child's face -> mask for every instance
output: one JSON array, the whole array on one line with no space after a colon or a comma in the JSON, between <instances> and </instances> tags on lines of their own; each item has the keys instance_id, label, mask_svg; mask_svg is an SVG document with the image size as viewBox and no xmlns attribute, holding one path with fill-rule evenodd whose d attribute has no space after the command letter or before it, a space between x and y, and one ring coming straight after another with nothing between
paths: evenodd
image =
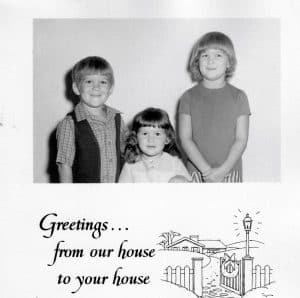
<instances>
[{"instance_id":1,"label":"child's face","mask_svg":"<svg viewBox=\"0 0 300 298\"><path fill-rule=\"evenodd\" d=\"M140 148L141 151L147 156L152 157L160 155L162 153L165 146L169 141L164 129L157 127L141 127L138 132L137 135L138 144Z\"/></svg>"},{"instance_id":2,"label":"child's face","mask_svg":"<svg viewBox=\"0 0 300 298\"><path fill-rule=\"evenodd\" d=\"M211 48L209 48L205 50L200 54L199 63L199 68L204 80L211 81L217 81L224 82L225 80L226 69L230 66L229 64L229 60L227 54L223 51L219 49Z\"/></svg>"},{"instance_id":3,"label":"child's face","mask_svg":"<svg viewBox=\"0 0 300 298\"><path fill-rule=\"evenodd\" d=\"M105 75L97 74L88 74L83 77L78 87L76 83L73 83L73 89L75 93L80 97L82 102L87 106L91 108L96 108L101 107L105 103L112 92L112 87L108 79Z\"/></svg>"}]
</instances>

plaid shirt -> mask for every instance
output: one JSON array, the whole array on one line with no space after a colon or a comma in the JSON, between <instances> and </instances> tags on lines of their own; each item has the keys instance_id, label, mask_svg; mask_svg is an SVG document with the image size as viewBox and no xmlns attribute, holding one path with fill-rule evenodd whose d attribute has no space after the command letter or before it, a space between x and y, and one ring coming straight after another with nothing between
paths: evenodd
<instances>
[{"instance_id":1,"label":"plaid shirt","mask_svg":"<svg viewBox=\"0 0 300 298\"><path fill-rule=\"evenodd\" d=\"M116 144L116 135L115 122L114 118L116 113L120 113L116 109L106 106L107 110L107 118L103 121L88 113L83 104L79 103L75 108L76 119L79 121L86 119L88 122L97 140L100 152L101 162L101 183L111 183L115 182L116 171L117 167ZM58 124L57 131L57 143L58 149L56 162L66 164L72 167L74 161L75 153L74 123L71 116L67 116ZM122 119L121 124L121 134L120 132L121 140L120 144L122 153L124 149L125 135L127 130Z\"/></svg>"}]
</instances>

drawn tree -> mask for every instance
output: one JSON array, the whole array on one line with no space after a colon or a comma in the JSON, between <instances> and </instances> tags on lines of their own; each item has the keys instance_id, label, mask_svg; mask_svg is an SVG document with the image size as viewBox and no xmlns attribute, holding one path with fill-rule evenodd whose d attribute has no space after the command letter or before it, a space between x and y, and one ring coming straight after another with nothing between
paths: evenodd
<instances>
[{"instance_id":1,"label":"drawn tree","mask_svg":"<svg viewBox=\"0 0 300 298\"><path fill-rule=\"evenodd\" d=\"M173 240L176 236L180 236L181 234L177 232L173 231L170 231L169 233L170 237L169 235L170 239L170 243L169 244L173 243Z\"/></svg>"},{"instance_id":2,"label":"drawn tree","mask_svg":"<svg viewBox=\"0 0 300 298\"><path fill-rule=\"evenodd\" d=\"M171 232L164 232L159 236L164 238L165 239L158 244L165 246L163 247L165 248L169 245L173 243L173 241L176 236L180 236L181 234L177 232L173 231L169 231Z\"/></svg>"},{"instance_id":3,"label":"drawn tree","mask_svg":"<svg viewBox=\"0 0 300 298\"><path fill-rule=\"evenodd\" d=\"M162 245L164 249L166 249L167 243L167 241L166 240L162 240L159 244L158 242L158 245Z\"/></svg>"}]
</instances>

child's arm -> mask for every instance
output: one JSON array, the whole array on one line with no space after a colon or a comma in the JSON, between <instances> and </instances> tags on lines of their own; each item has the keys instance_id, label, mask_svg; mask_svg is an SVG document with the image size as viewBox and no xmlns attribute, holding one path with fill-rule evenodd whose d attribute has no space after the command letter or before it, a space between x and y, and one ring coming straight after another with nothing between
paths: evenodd
<instances>
[{"instance_id":1,"label":"child's arm","mask_svg":"<svg viewBox=\"0 0 300 298\"><path fill-rule=\"evenodd\" d=\"M71 183L73 182L72 169L69 165L65 164L58 163L58 169L60 181L62 183Z\"/></svg>"},{"instance_id":2,"label":"child's arm","mask_svg":"<svg viewBox=\"0 0 300 298\"><path fill-rule=\"evenodd\" d=\"M235 140L224 163L218 168L213 168L210 174L205 176L204 179L208 182L221 182L231 170L236 163L241 157L247 145L249 130L249 115L242 115L237 118L236 127Z\"/></svg>"},{"instance_id":3,"label":"child's arm","mask_svg":"<svg viewBox=\"0 0 300 298\"><path fill-rule=\"evenodd\" d=\"M58 124L56 138L57 136L57 151L56 164L57 164L60 181L62 183L72 183L73 181L72 170L72 166L75 155L75 144L74 129L74 125L73 121L70 117L66 117Z\"/></svg>"},{"instance_id":4,"label":"child's arm","mask_svg":"<svg viewBox=\"0 0 300 298\"><path fill-rule=\"evenodd\" d=\"M201 153L192 139L192 129L191 116L187 114L180 113L179 116L179 137L181 141L182 146L186 153L189 158L194 164L201 172L202 174L206 175L210 173L211 169L211 167L202 155Z\"/></svg>"}]
</instances>

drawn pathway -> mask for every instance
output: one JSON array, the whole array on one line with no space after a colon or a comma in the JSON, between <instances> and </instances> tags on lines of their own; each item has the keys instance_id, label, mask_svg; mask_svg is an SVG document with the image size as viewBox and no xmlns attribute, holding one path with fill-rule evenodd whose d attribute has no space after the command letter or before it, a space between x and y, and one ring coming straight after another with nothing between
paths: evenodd
<instances>
[{"instance_id":1,"label":"drawn pathway","mask_svg":"<svg viewBox=\"0 0 300 298\"><path fill-rule=\"evenodd\" d=\"M240 298L240 296L234 293L219 286L219 281L214 279L211 280L211 281L206 284L203 288L203 298L213 298L217 297L230 298Z\"/></svg>"}]
</instances>

